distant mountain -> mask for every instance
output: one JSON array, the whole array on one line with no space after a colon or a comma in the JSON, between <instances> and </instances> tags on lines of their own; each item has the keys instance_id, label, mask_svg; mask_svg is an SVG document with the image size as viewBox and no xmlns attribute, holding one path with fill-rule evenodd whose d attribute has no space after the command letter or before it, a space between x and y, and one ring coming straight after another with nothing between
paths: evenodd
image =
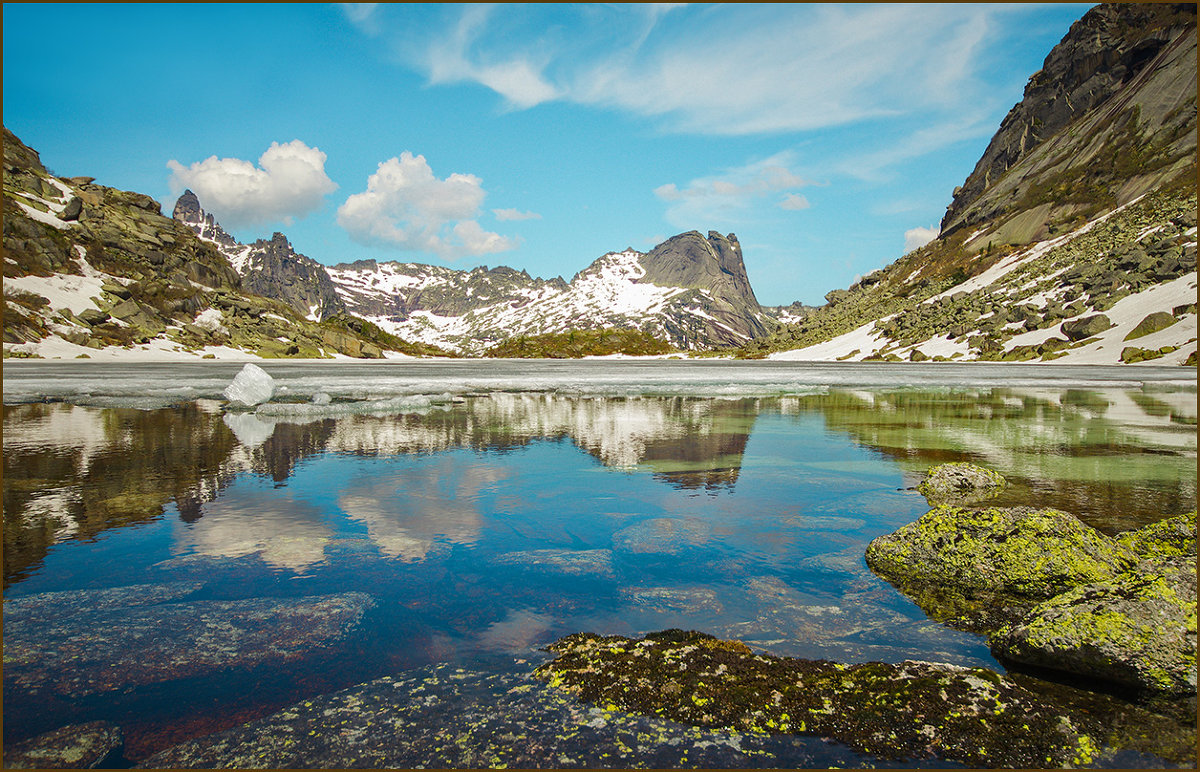
<instances>
[{"instance_id":1,"label":"distant mountain","mask_svg":"<svg viewBox=\"0 0 1200 772\"><path fill-rule=\"evenodd\" d=\"M773 321L758 304L748 278L736 236L710 232L706 237L694 231L675 236L646 254L631 248L602 256L567 282L560 277L547 280L505 266L460 270L423 264L364 260L327 267L295 252L282 234L244 246L228 235L189 190L177 201L173 216L226 256L249 290L281 300L311 319L323 319L346 313L363 319L400 338L474 355L513 337L616 328L641 331L681 349L694 350L740 346L767 333Z\"/></svg>"},{"instance_id":2,"label":"distant mountain","mask_svg":"<svg viewBox=\"0 0 1200 772\"><path fill-rule=\"evenodd\" d=\"M607 328L639 329L682 349L703 349L741 345L765 333L769 324L750 287L736 237L690 232L674 237L646 254L630 249L603 255L567 282L559 278L544 281L506 267L465 271L409 263L362 261L328 268L346 308L398 336L475 354L510 337Z\"/></svg>"},{"instance_id":3,"label":"distant mountain","mask_svg":"<svg viewBox=\"0 0 1200 772\"><path fill-rule=\"evenodd\" d=\"M936 240L845 288L828 292L826 305L744 347L742 356L830 360L955 360L1056 361L1085 364L1139 363L1175 364L1196 362L1196 100L1197 78L1196 5L1113 3L1094 6L1073 26L1029 81L1022 100L1009 112L965 183L955 190Z\"/></svg>"},{"instance_id":4,"label":"distant mountain","mask_svg":"<svg viewBox=\"0 0 1200 772\"><path fill-rule=\"evenodd\" d=\"M241 277L243 286L251 292L283 301L311 321L322 321L347 312L323 265L311 258L296 252L284 234L275 232L270 240L259 239L248 245L240 244L217 223L213 216L203 210L198 199L192 191L186 189L175 204L172 218L187 225L203 240L211 243L224 254Z\"/></svg>"},{"instance_id":5,"label":"distant mountain","mask_svg":"<svg viewBox=\"0 0 1200 772\"><path fill-rule=\"evenodd\" d=\"M319 323L323 304L304 314L253 289L230 263L223 250L236 243L209 218L199 217L207 238L197 238L190 226L162 215L160 204L149 196L98 185L90 177L59 178L48 172L35 152L5 128L3 146L4 356L80 357L109 356L151 358L163 354L228 356L250 353L265 357L383 356L384 348L418 351L358 321L338 318ZM264 265L290 262L280 244L257 249L269 257L258 261Z\"/></svg>"}]
</instances>

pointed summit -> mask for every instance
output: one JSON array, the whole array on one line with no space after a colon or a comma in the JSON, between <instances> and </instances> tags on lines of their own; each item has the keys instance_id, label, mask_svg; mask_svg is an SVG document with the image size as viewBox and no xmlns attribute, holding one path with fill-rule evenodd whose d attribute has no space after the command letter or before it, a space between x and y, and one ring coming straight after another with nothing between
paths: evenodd
<instances>
[{"instance_id":1,"label":"pointed summit","mask_svg":"<svg viewBox=\"0 0 1200 772\"><path fill-rule=\"evenodd\" d=\"M173 210L172 218L189 226L201 239L221 245L230 247L237 246L238 242L217 223L214 217L203 209L198 198L190 189L186 189L177 200Z\"/></svg>"}]
</instances>

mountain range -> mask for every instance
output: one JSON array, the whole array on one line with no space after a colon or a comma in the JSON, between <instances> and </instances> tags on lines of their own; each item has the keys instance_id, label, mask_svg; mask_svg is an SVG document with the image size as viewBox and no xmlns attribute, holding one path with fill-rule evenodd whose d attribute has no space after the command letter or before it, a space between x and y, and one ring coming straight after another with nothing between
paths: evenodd
<instances>
[{"instance_id":1,"label":"mountain range","mask_svg":"<svg viewBox=\"0 0 1200 772\"><path fill-rule=\"evenodd\" d=\"M365 260L328 266L297 251L282 232L244 245L227 233L190 190L183 192L168 219L151 197L50 174L32 149L4 130L4 355L137 357L143 352L204 356L320 357L324 356L481 355L512 339L614 329L631 330L684 351L720 350L741 356L825 360L983 360L1195 364L1196 343L1196 7L1191 4L1114 4L1096 5L1075 24L1034 74L964 184L954 190L937 239L844 288L829 291L824 307L761 307L754 295L736 235L689 230L644 253L630 248L604 254L570 279L541 279L505 266L457 270L432 265Z\"/></svg>"}]
</instances>

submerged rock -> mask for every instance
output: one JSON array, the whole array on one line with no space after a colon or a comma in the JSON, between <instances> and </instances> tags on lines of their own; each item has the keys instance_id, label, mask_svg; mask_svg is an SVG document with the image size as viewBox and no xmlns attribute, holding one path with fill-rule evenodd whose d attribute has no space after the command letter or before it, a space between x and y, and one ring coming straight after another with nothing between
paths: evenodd
<instances>
[{"instance_id":1,"label":"submerged rock","mask_svg":"<svg viewBox=\"0 0 1200 772\"><path fill-rule=\"evenodd\" d=\"M970 629L994 627L996 613L1009 616L1076 586L1111 579L1137 562L1133 552L1069 514L1055 509L1011 508L966 509L942 504L894 533L876 538L867 546L866 559L869 567L918 603L932 618Z\"/></svg>"},{"instance_id":2,"label":"submerged rock","mask_svg":"<svg viewBox=\"0 0 1200 772\"><path fill-rule=\"evenodd\" d=\"M583 550L557 549L542 549L538 550L515 551L498 555L492 559L493 564L501 565L516 566L531 570L536 570L572 576L584 576L589 575L610 578L615 576L612 561L612 551L605 549Z\"/></svg>"},{"instance_id":3,"label":"submerged rock","mask_svg":"<svg viewBox=\"0 0 1200 772\"><path fill-rule=\"evenodd\" d=\"M1109 730L1094 716L1072 710L990 670L924 662L844 664L755 654L741 642L718 639L702 633L669 630L637 639L581 633L561 639L549 648L558 657L535 671L551 684L611 710L622 709L702 727L723 727L748 732L811 734L828 737L884 759L913 761L948 760L974 766L1037 767L1090 764L1100 756ZM1165 720L1143 714L1147 726L1164 725Z\"/></svg>"},{"instance_id":4,"label":"submerged rock","mask_svg":"<svg viewBox=\"0 0 1200 772\"><path fill-rule=\"evenodd\" d=\"M261 368L251 363L246 363L242 369L222 393L231 402L247 407L251 407L270 400L274 393L275 387L273 378Z\"/></svg>"},{"instance_id":5,"label":"submerged rock","mask_svg":"<svg viewBox=\"0 0 1200 772\"><path fill-rule=\"evenodd\" d=\"M441 664L379 679L334 693L305 700L266 717L216 734L184 742L141 761L140 767L152 769L195 768L220 769L354 768L383 769L456 768L785 768L862 767L862 757L847 748L817 739L702 729L586 704L531 677L528 671L489 674Z\"/></svg>"},{"instance_id":6,"label":"submerged rock","mask_svg":"<svg viewBox=\"0 0 1200 772\"><path fill-rule=\"evenodd\" d=\"M198 676L228 668L248 668L268 662L289 662L338 639L354 628L372 602L369 595L353 592L334 595L287 598L155 602L154 597L171 597L169 590L158 594L145 586L48 594L6 603L4 622L4 689L45 690L70 698Z\"/></svg>"},{"instance_id":7,"label":"submerged rock","mask_svg":"<svg viewBox=\"0 0 1200 772\"><path fill-rule=\"evenodd\" d=\"M629 553L642 554L677 554L688 548L703 544L709 540L712 526L702 520L691 518L652 518L618 530L613 536L613 545L616 550Z\"/></svg>"},{"instance_id":8,"label":"submerged rock","mask_svg":"<svg viewBox=\"0 0 1200 772\"><path fill-rule=\"evenodd\" d=\"M124 743L124 738L120 728L106 721L94 721L62 727L16 744L5 745L3 759L5 769L75 769L114 768L120 764Z\"/></svg>"},{"instance_id":9,"label":"submerged rock","mask_svg":"<svg viewBox=\"0 0 1200 772\"><path fill-rule=\"evenodd\" d=\"M996 472L976 465L964 462L953 462L939 465L929 470L927 477L917 488L933 506L939 503L967 503L979 501L995 496L1006 486L1007 482L1003 476Z\"/></svg>"},{"instance_id":10,"label":"submerged rock","mask_svg":"<svg viewBox=\"0 0 1200 772\"><path fill-rule=\"evenodd\" d=\"M1001 628L990 640L993 653L1002 660L1057 670L1131 688L1143 694L1172 697L1196 694L1197 601L1195 564L1193 558L1174 558L1171 562L1157 565L1147 562L1110 580L1074 588L1036 606L1021 622Z\"/></svg>"}]
</instances>

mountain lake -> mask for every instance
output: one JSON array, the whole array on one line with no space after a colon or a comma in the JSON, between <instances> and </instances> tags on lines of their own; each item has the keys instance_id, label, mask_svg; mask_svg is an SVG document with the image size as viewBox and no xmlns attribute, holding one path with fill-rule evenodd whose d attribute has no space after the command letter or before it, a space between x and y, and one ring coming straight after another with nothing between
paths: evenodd
<instances>
[{"instance_id":1,"label":"mountain lake","mask_svg":"<svg viewBox=\"0 0 1200 772\"><path fill-rule=\"evenodd\" d=\"M584 703L531 676L551 641L580 631L633 636L671 628L702 631L770 654L851 662L924 660L1005 671L982 637L936 623L864 563L866 544L920 517L930 506L915 488L931 465L968 460L1006 475L1010 486L988 505L1062 508L1109 536L1194 509L1197 479L1195 370L1179 368L628 360L570 361L257 362L274 378L275 396L259 408L234 409L221 396L242 363L4 362L4 738L6 746L63 726L105 719L124 731L124 764L135 764L175 745L257 721L278 733L347 688L334 719L304 724L316 748L340 747L341 756L299 755L310 766L520 766L781 767L957 766L937 758L897 763L815 735L755 735L703 730ZM1162 766L1161 758L1117 755L1114 766Z\"/></svg>"}]
</instances>

